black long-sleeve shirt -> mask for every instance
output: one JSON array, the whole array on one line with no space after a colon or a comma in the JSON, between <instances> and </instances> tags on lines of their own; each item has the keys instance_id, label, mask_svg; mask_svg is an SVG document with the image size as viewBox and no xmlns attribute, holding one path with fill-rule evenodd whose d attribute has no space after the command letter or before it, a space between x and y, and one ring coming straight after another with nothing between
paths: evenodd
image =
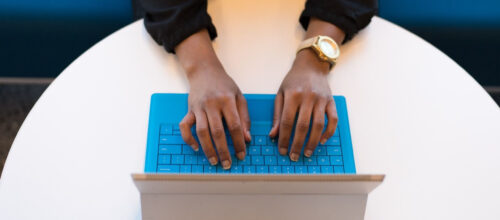
<instances>
[{"instance_id":1,"label":"black long-sleeve shirt","mask_svg":"<svg viewBox=\"0 0 500 220\"><path fill-rule=\"evenodd\" d=\"M174 47L186 38L202 29L206 28L212 40L217 37L216 29L211 20L211 18L207 12L207 0L140 0L142 6L145 11L145 16L144 21L146 29L156 42L161 45L169 52L174 52ZM299 20L304 29L307 29L310 18L313 17L326 21L335 25L345 32L345 42L351 39L358 31L367 26L371 19L377 11L377 0L307 0L305 7L301 15Z\"/></svg>"}]
</instances>

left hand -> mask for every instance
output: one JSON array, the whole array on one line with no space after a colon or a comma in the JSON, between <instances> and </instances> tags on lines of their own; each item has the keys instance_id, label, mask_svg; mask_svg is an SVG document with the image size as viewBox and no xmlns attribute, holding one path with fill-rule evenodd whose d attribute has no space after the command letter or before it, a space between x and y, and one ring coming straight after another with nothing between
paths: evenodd
<instances>
[{"instance_id":1,"label":"left hand","mask_svg":"<svg viewBox=\"0 0 500 220\"><path fill-rule=\"evenodd\" d=\"M304 150L304 156L310 157L319 142L323 143L333 135L338 121L335 105L327 78L329 71L329 63L321 61L311 49L306 49L299 52L291 69L284 79L277 94L275 102L273 126L269 134L272 139L279 135L278 145L281 156L287 154L292 130L295 125L295 132L289 154L291 161L297 161L298 160L310 126L311 128L308 142ZM323 132L325 124L325 112L328 120L325 131ZM295 120L298 113L298 117L296 125Z\"/></svg>"}]
</instances>

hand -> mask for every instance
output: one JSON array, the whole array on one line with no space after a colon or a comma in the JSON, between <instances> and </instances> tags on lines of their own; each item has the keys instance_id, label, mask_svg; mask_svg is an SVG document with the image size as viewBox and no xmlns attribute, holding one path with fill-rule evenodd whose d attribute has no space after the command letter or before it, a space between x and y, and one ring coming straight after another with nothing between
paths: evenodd
<instances>
[{"instance_id":1,"label":"hand","mask_svg":"<svg viewBox=\"0 0 500 220\"><path fill-rule=\"evenodd\" d=\"M338 120L335 105L328 82L327 77L329 70L329 64L319 60L311 49L305 49L298 53L295 61L291 69L283 81L275 99L275 105L273 126L269 134L271 138L275 138L279 134L278 146L280 155L285 155L288 151L289 143L292 130L295 125L295 133L289 155L292 161L298 160L308 132L311 124L311 129L309 139L304 150L304 156L310 157L319 142L323 143L334 134L335 129ZM325 124L325 112L328 120L326 130L322 134ZM296 125L295 124L295 119L298 113L298 117Z\"/></svg>"},{"instance_id":2,"label":"hand","mask_svg":"<svg viewBox=\"0 0 500 220\"><path fill-rule=\"evenodd\" d=\"M227 75L212 49L206 30L193 35L185 40L176 48L176 52L182 65L183 65L189 80L190 88L188 103L188 112L184 118L180 123L181 134L185 142L191 146L195 151L199 150L198 144L191 131L191 127L196 123L196 131L203 150L211 165L216 165L220 159L223 169L229 169L232 163L226 140L223 122L224 118L231 136L235 150L237 159L244 159L246 152L246 146L245 141L250 141L251 137L249 130L250 128L250 120L246 101L241 92L233 80ZM213 147L214 142L217 152Z\"/></svg>"}]
</instances>

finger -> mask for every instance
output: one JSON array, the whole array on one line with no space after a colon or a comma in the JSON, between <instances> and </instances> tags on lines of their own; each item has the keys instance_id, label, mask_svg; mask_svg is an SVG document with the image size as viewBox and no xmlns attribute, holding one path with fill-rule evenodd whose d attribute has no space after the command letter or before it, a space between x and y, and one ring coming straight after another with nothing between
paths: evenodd
<instances>
[{"instance_id":1,"label":"finger","mask_svg":"<svg viewBox=\"0 0 500 220\"><path fill-rule=\"evenodd\" d=\"M179 124L180 129L182 138L183 138L184 142L191 146L194 151L198 151L199 147L197 142L192 133L191 128L195 123L196 122L196 118L194 114L190 110L185 116L181 122Z\"/></svg>"},{"instance_id":2,"label":"finger","mask_svg":"<svg viewBox=\"0 0 500 220\"><path fill-rule=\"evenodd\" d=\"M292 95L284 96L284 101L283 110L279 124L279 131L278 150L281 155L287 155L288 149L291 133L293 128L298 107L298 102L301 100L296 100Z\"/></svg>"},{"instance_id":3,"label":"finger","mask_svg":"<svg viewBox=\"0 0 500 220\"><path fill-rule=\"evenodd\" d=\"M236 103L237 101L237 107L242 127L242 129L245 139L246 143L251 141L251 132L250 134L251 123L250 119L246 100L243 95L240 94L237 98Z\"/></svg>"},{"instance_id":4,"label":"finger","mask_svg":"<svg viewBox=\"0 0 500 220\"><path fill-rule=\"evenodd\" d=\"M210 136L210 132L206 115L206 113L202 111L198 112L195 112L196 121L197 121L196 125L196 129L197 135L202 147L203 151L208 159L211 165L216 165L218 161L217 158L217 154L213 146L212 141Z\"/></svg>"},{"instance_id":5,"label":"finger","mask_svg":"<svg viewBox=\"0 0 500 220\"><path fill-rule=\"evenodd\" d=\"M320 101L316 103L316 104L313 111L313 117L311 125L311 131L309 135L309 139L304 151L304 156L309 157L310 157L317 146L320 140L322 132L324 127L325 119L325 115L326 101Z\"/></svg>"},{"instance_id":6,"label":"finger","mask_svg":"<svg viewBox=\"0 0 500 220\"><path fill-rule=\"evenodd\" d=\"M226 104L222 111L230 134L233 141L233 145L238 159L243 160L245 156L245 148L246 148L242 125L241 126L241 121L236 108L236 104L234 99L233 99Z\"/></svg>"},{"instance_id":7,"label":"finger","mask_svg":"<svg viewBox=\"0 0 500 220\"><path fill-rule=\"evenodd\" d=\"M274 107L273 125L269 134L269 135L271 138L275 138L278 134L280 121L281 117L281 114L283 110L283 93L279 91L275 98Z\"/></svg>"},{"instance_id":8,"label":"finger","mask_svg":"<svg viewBox=\"0 0 500 220\"><path fill-rule=\"evenodd\" d=\"M309 130L310 120L311 120L311 116L315 101L312 99L305 99L303 103L300 106L299 114L295 128L295 131L292 144L290 151L290 159L293 161L298 161L302 148L304 145L305 139Z\"/></svg>"},{"instance_id":9,"label":"finger","mask_svg":"<svg viewBox=\"0 0 500 220\"><path fill-rule=\"evenodd\" d=\"M231 159L229 151L227 145L225 133L223 125L221 116L221 112L215 108L208 108L207 111L207 116L209 124L210 130L211 135L216 147L217 151L221 164L224 169L229 169L231 166Z\"/></svg>"},{"instance_id":10,"label":"finger","mask_svg":"<svg viewBox=\"0 0 500 220\"><path fill-rule=\"evenodd\" d=\"M321 138L321 143L324 144L334 133L337 126L338 119L337 114L335 103L333 99L333 97L328 103L326 107L326 112L327 118L328 120L326 129L323 134Z\"/></svg>"}]
</instances>

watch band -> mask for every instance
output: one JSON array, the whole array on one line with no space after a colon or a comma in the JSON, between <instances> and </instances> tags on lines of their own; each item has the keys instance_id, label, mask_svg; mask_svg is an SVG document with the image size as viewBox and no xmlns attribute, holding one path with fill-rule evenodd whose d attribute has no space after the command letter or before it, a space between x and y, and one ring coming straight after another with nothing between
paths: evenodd
<instances>
[{"instance_id":1,"label":"watch band","mask_svg":"<svg viewBox=\"0 0 500 220\"><path fill-rule=\"evenodd\" d=\"M304 49L308 48L312 46L313 46L314 42L317 40L318 36L314 37L313 37L305 40L301 42L296 52L297 53Z\"/></svg>"}]
</instances>

